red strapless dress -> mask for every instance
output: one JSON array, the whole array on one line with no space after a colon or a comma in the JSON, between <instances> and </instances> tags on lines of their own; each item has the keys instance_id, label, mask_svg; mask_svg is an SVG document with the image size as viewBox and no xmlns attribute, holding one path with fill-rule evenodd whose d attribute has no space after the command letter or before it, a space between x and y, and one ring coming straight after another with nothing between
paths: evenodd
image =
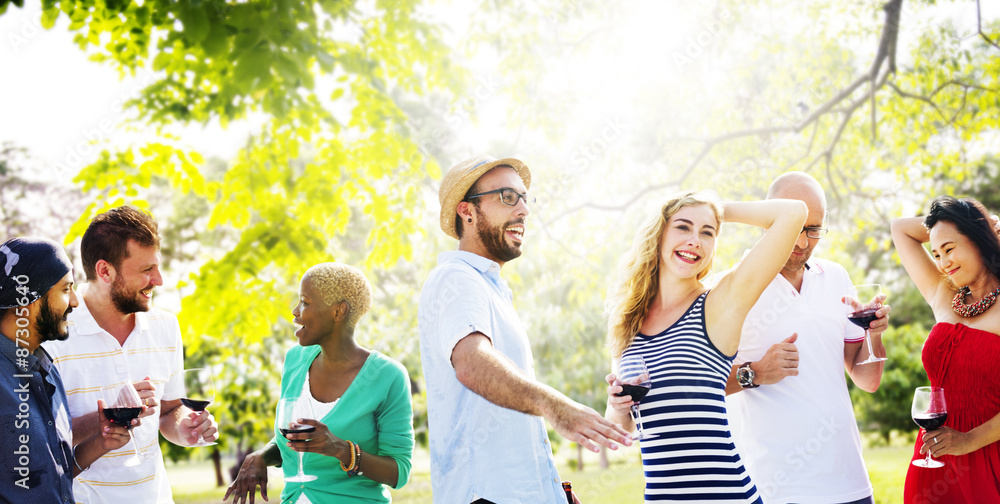
<instances>
[{"instance_id":1,"label":"red strapless dress","mask_svg":"<svg viewBox=\"0 0 1000 504\"><path fill-rule=\"evenodd\" d=\"M923 348L922 361L932 386L944 388L948 411L948 417L945 425L959 431L966 432L984 423L1000 413L1000 336L986 331L971 328L961 324L937 323L932 329ZM910 465L905 481L904 500L905 504L1000 504L1000 442L995 442L966 455L934 457L945 463L944 468L923 468ZM913 459L924 458L920 453L922 430L915 443Z\"/></svg>"}]
</instances>

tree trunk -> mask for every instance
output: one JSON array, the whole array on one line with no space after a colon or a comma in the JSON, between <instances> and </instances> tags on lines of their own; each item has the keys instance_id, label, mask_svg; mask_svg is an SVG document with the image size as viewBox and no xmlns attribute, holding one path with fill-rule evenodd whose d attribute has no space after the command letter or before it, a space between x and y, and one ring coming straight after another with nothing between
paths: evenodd
<instances>
[{"instance_id":1,"label":"tree trunk","mask_svg":"<svg viewBox=\"0 0 1000 504\"><path fill-rule=\"evenodd\" d=\"M582 472L584 468L583 454L584 452L583 448L581 444L577 443L576 445L577 449L577 466L576 470Z\"/></svg>"},{"instance_id":2,"label":"tree trunk","mask_svg":"<svg viewBox=\"0 0 1000 504\"><path fill-rule=\"evenodd\" d=\"M217 483L217 487L221 487L225 486L225 482L223 478L222 470L221 465L221 456L217 446L213 446L211 457L215 470Z\"/></svg>"},{"instance_id":3,"label":"tree trunk","mask_svg":"<svg viewBox=\"0 0 1000 504\"><path fill-rule=\"evenodd\" d=\"M599 465L600 469L605 470L609 468L609 463L607 451L606 447L602 445L600 449L599 461Z\"/></svg>"}]
</instances>

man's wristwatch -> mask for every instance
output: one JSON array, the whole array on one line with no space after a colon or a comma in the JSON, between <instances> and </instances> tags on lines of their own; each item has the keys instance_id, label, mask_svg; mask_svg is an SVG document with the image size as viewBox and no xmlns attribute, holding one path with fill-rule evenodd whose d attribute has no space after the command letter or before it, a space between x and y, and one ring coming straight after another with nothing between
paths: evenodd
<instances>
[{"instance_id":1,"label":"man's wristwatch","mask_svg":"<svg viewBox=\"0 0 1000 504\"><path fill-rule=\"evenodd\" d=\"M736 373L736 378L739 385L744 389L759 387L759 384L755 384L754 381L756 375L750 366L752 362L746 362L738 367Z\"/></svg>"}]
</instances>

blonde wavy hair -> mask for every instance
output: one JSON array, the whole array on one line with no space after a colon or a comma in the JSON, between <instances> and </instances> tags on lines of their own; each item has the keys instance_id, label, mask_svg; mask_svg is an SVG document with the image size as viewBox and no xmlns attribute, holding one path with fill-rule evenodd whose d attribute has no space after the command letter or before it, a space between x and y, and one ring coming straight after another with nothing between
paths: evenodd
<instances>
[{"instance_id":1,"label":"blonde wavy hair","mask_svg":"<svg viewBox=\"0 0 1000 504\"><path fill-rule=\"evenodd\" d=\"M612 358L619 358L632 343L648 313L650 305L659 290L658 266L660 261L662 237L669 218L685 207L708 205L712 210L718 222L720 231L723 220L723 208L721 202L714 195L692 192L685 192L673 196L662 205L659 212L647 220L638 231L631 248L622 258L616 279L609 292L606 304L606 313L609 319L608 332L608 346ZM710 273L715 252L707 261L707 267L696 275L699 281Z\"/></svg>"}]
</instances>

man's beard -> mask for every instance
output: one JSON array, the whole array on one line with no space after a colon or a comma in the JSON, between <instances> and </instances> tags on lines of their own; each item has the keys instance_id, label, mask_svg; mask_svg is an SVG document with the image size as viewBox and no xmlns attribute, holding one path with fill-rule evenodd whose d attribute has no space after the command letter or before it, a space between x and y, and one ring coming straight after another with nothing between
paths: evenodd
<instances>
[{"instance_id":1,"label":"man's beard","mask_svg":"<svg viewBox=\"0 0 1000 504\"><path fill-rule=\"evenodd\" d=\"M475 207L479 220L477 224L477 231L482 242L492 259L496 261L505 263L517 258L521 255L521 251L519 247L510 245L505 241L505 229L511 225L524 223L523 219L508 222L502 226L496 227L491 227L485 215L480 211L478 207Z\"/></svg>"},{"instance_id":2,"label":"man's beard","mask_svg":"<svg viewBox=\"0 0 1000 504\"><path fill-rule=\"evenodd\" d=\"M145 312L149 310L149 306L142 301L139 297L139 291L131 293L127 292L124 285L124 277L118 276L113 282L111 288L111 300L118 311L123 314L129 314L139 312Z\"/></svg>"},{"instance_id":3,"label":"man's beard","mask_svg":"<svg viewBox=\"0 0 1000 504\"><path fill-rule=\"evenodd\" d=\"M805 255L800 259L790 256L785 265L783 269L790 271L797 271L803 268L808 260L811 256L811 250L801 250ZM801 251L797 249L793 249L793 251Z\"/></svg>"},{"instance_id":4,"label":"man's beard","mask_svg":"<svg viewBox=\"0 0 1000 504\"><path fill-rule=\"evenodd\" d=\"M68 339L68 327L66 323L66 317L72 310L71 306L60 317L52 311L49 305L47 298L43 298L39 313L36 319L36 325L40 342L53 341L60 341Z\"/></svg>"}]
</instances>

